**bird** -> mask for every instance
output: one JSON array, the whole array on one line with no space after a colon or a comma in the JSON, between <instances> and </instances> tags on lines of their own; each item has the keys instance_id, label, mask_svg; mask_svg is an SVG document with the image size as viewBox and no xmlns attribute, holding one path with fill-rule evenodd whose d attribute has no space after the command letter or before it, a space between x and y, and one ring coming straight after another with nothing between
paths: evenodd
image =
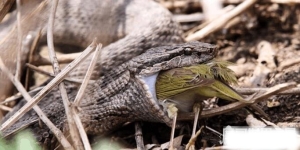
<instances>
[{"instance_id":1,"label":"bird","mask_svg":"<svg viewBox=\"0 0 300 150\"><path fill-rule=\"evenodd\" d=\"M166 101L174 103L178 107L179 111L186 112L190 112L194 103L199 102L208 98L217 97L225 100L234 101L239 101L247 103L249 102L243 98L243 96L233 89L230 85L237 85L237 79L234 72L227 67L234 64L230 62L226 61L217 60L213 60L204 64L199 64L192 66L179 68L175 68L170 70L160 72L157 78L155 86L157 99L162 103L166 102Z\"/></svg>"},{"instance_id":2,"label":"bird","mask_svg":"<svg viewBox=\"0 0 300 150\"><path fill-rule=\"evenodd\" d=\"M230 85L237 85L237 79L234 72L227 67L234 64L230 62L221 60L214 59L214 60L208 62L187 67L177 68L160 72L158 75L155 85L156 92L156 96L159 102L167 113L170 118L173 119L173 124L170 142L174 136L175 125L176 123L177 114L181 112L192 112L194 107L196 103L200 103L204 100L215 97L230 101L239 101L247 103L250 101L245 100L243 96L233 89ZM197 122L194 122L193 133L194 136ZM198 108L195 116L199 115L200 111L199 112L200 108ZM195 121L199 120L195 117Z\"/></svg>"}]
</instances>

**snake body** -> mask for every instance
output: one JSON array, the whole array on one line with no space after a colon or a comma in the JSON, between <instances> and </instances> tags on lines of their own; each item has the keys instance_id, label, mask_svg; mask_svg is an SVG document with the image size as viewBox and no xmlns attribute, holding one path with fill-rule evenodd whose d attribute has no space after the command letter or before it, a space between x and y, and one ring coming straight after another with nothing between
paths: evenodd
<instances>
[{"instance_id":1,"label":"snake body","mask_svg":"<svg viewBox=\"0 0 300 150\"><path fill-rule=\"evenodd\" d=\"M172 17L170 12L152 0L116 0L112 1L108 0L93 0L88 1L80 0L60 0L57 9L53 34L55 45L67 45L85 48L89 44L96 38L104 47L101 53L101 58L93 72L92 79L97 79L100 74L99 67L103 71L107 71L136 56L142 53L148 48L155 47L162 45L169 45L183 42L181 35L182 32L178 24L172 20ZM41 38L41 42L46 42L46 31L48 18L51 8L51 1L47 1L34 0L34 4L30 5L30 10L22 8L25 12L21 19L23 38L23 42L26 38L26 36L32 32L37 32L40 28L42 32ZM0 37L0 56L10 71L15 72L16 66L16 59L18 46L16 21L12 21L9 26L5 23L0 26L1 31L0 36L5 35L4 37ZM12 94L13 85L0 70L0 101ZM82 78L86 72L91 56L69 75L73 77ZM23 52L22 65L26 61L28 49L23 48Z\"/></svg>"}]
</instances>

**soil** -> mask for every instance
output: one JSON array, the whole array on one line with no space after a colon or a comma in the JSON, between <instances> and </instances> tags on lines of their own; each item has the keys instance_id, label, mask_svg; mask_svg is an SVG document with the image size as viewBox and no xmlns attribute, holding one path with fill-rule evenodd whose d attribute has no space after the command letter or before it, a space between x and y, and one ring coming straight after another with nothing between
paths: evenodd
<instances>
[{"instance_id":1,"label":"soil","mask_svg":"<svg viewBox=\"0 0 300 150\"><path fill-rule=\"evenodd\" d=\"M300 17L300 4L291 4L259 3L250 8L240 15L242 21L237 24L226 29L224 28L199 41L217 44L219 48L219 54L218 59L225 60L236 63L235 70L239 79L239 86L244 87L250 87L246 81L253 76L253 73L258 64L264 62L258 62L257 60L260 54L258 44L263 41L270 43L274 54L274 62L276 66L271 69L264 80L263 84L252 85L251 87L271 87L280 83L295 82L300 83L299 66L297 63L282 70L280 68L281 65L299 58L300 54ZM259 103L261 107L270 118L269 122L278 123L295 124L294 127L300 122L300 94L294 94L292 95L287 95L273 96L263 102ZM247 113L244 108L243 109L209 118L200 119L198 127L207 126L215 130L221 134L223 133L223 128L227 126L248 126L246 122ZM163 124L155 123L143 122L142 125L144 144L161 144L170 141L170 128ZM218 146L222 145L223 137L209 129L204 128L195 143L196 148ZM136 148L135 138L134 123L132 123L112 134L122 140L128 141L125 147ZM184 122L182 127L176 129L175 137L183 134L182 146L177 149L184 148L191 136L193 121L188 122ZM197 4L195 7L172 9L173 14L188 14L200 11ZM181 23L182 27L187 30L202 23L200 22L193 22L191 23ZM276 103L277 105L273 107L266 105L269 103ZM256 115L256 118L260 118L262 116ZM119 134L127 132L124 135Z\"/></svg>"}]
</instances>

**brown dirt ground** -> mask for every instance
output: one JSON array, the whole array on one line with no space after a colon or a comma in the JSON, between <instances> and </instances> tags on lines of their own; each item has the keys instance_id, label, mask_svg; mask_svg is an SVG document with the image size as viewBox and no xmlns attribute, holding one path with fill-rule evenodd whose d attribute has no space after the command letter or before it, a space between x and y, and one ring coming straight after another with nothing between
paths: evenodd
<instances>
[{"instance_id":1,"label":"brown dirt ground","mask_svg":"<svg viewBox=\"0 0 300 150\"><path fill-rule=\"evenodd\" d=\"M226 60L236 63L239 66L245 67L242 73L238 73L239 81L239 86L248 86L244 84L245 78L252 77L254 68L257 64L257 60L259 53L257 49L258 42L267 41L271 44L275 54L275 58L276 66L267 77L267 80L259 87L269 87L280 83L293 82L300 83L299 67L299 63L280 71L277 69L280 64L300 57L300 52L300 17L300 5L274 4L268 4L256 4L241 15L243 21L227 29L223 29L210 35L201 41L216 44L219 48L219 59ZM299 94L289 95L274 96L268 99L268 101L277 101L280 105L276 107L269 108L264 101L259 104L268 115L272 119L268 121L275 123L281 122L292 123L299 123L300 111ZM222 134L223 127L230 126L248 126L245 120L246 116L245 110L240 110L213 117L200 120L199 126L206 125ZM142 125L144 140L145 144L161 144L169 141L170 135L170 128L163 124L143 122ZM135 148L134 129L134 124L132 123L117 131L113 135L114 139L123 143L125 147ZM222 137L207 129L204 129L196 142L196 148L202 148L204 140L208 147L222 145ZM190 137L192 128L192 121L190 122L184 122L184 125L176 130L176 136L183 135L182 147L187 143ZM179 9L173 9L173 13L191 13L195 11L193 6L189 8ZM182 24L183 28L189 28L199 24L199 22L195 23L190 23Z\"/></svg>"}]
</instances>

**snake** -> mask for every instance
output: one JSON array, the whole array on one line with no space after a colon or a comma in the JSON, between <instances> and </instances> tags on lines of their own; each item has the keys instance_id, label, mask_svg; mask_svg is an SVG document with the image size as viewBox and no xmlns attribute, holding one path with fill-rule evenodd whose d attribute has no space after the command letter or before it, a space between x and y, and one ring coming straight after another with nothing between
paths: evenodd
<instances>
[{"instance_id":1,"label":"snake","mask_svg":"<svg viewBox=\"0 0 300 150\"><path fill-rule=\"evenodd\" d=\"M113 0L92 0L88 1L80 0L59 0L55 15L53 35L54 39L54 45L58 46L63 45L69 46L75 51L86 48L94 39L103 45L100 57L93 72L91 79L97 79L101 73L109 70L116 67L126 61L143 53L147 49L164 45L172 45L185 42L182 36L182 31L179 24L172 19L172 14L164 7L152 0ZM37 32L41 31L40 40L41 45L46 43L47 25L52 4L50 0L33 0L24 4L21 8L21 15L20 19L21 25L22 35L21 39L22 45L21 69L24 65L28 58L29 46L33 39L30 35L35 36ZM16 16L12 15L8 20L0 23L0 55L5 65L12 73L16 73L16 64L18 49L18 33ZM4 73L0 71L0 101L12 95L14 87ZM91 57L89 57L84 61L68 76L79 78L83 78L87 70ZM101 72L99 70L101 67Z\"/></svg>"}]
</instances>

